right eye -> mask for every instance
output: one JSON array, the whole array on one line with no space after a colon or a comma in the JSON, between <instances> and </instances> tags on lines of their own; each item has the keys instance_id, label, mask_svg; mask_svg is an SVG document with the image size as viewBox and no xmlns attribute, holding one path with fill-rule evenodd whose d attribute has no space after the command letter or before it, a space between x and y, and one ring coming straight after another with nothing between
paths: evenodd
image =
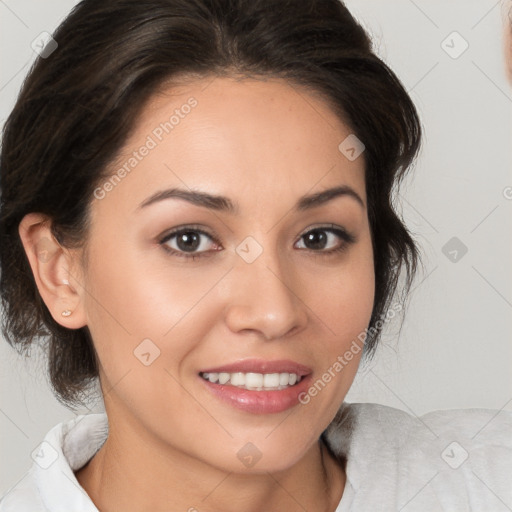
<instances>
[{"instance_id":1,"label":"right eye","mask_svg":"<svg viewBox=\"0 0 512 512\"><path fill-rule=\"evenodd\" d=\"M180 228L167 233L159 242L166 251L176 256L194 259L198 257L202 257L212 252L217 252L219 246L212 235L201 229L190 226ZM208 250L208 246L213 246L218 248Z\"/></svg>"}]
</instances>

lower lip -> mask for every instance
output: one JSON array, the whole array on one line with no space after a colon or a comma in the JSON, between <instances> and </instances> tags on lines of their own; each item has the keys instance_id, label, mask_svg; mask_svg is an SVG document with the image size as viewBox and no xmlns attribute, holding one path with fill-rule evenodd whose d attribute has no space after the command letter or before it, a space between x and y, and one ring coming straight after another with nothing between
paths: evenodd
<instances>
[{"instance_id":1,"label":"lower lip","mask_svg":"<svg viewBox=\"0 0 512 512\"><path fill-rule=\"evenodd\" d=\"M255 414L269 414L282 412L295 406L299 403L299 395L307 390L309 384L310 376L304 376L298 384L281 390L261 391L250 390L229 385L214 384L198 376L211 393L223 401L238 409Z\"/></svg>"}]
</instances>

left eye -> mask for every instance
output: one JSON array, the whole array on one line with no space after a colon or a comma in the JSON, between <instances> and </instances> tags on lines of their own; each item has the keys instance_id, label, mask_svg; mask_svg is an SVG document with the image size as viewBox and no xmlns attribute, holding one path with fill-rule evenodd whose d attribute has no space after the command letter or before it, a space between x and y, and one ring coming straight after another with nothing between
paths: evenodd
<instances>
[{"instance_id":1,"label":"left eye","mask_svg":"<svg viewBox=\"0 0 512 512\"><path fill-rule=\"evenodd\" d=\"M354 241L354 239L350 234L343 230L338 228L316 228L302 235L299 241L303 243L301 248L309 249L315 251L320 251L329 252L336 249L339 244L340 239L348 244ZM345 243L342 243L340 249L344 247Z\"/></svg>"}]
</instances>

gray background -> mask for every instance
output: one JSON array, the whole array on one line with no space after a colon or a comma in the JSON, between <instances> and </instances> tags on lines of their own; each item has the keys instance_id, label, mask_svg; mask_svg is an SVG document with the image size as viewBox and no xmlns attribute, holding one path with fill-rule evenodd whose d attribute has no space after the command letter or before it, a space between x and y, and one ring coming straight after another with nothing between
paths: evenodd
<instances>
[{"instance_id":1,"label":"gray background","mask_svg":"<svg viewBox=\"0 0 512 512\"><path fill-rule=\"evenodd\" d=\"M380 402L419 415L434 409L481 407L512 410L511 333L512 283L510 234L512 230L511 121L512 87L507 83L502 54L502 2L491 0L349 0L345 3L372 33L379 53L399 75L419 109L426 132L424 146L415 171L402 190L399 202L406 222L423 248L425 269L416 280L401 335L397 340L398 323L389 323L387 333L372 363L362 367L346 400L353 402ZM44 361L36 354L25 362L4 342L0 344L0 496L20 480L31 464L31 453L52 426L87 410L73 412L61 407L50 392L44 376ZM0 0L1 75L0 80L0 122L3 126L23 79L35 57L31 44L43 30L52 33L76 1ZM451 238L456 237L455 246L444 248ZM467 253L461 257L461 243L467 247ZM467 50L458 56L467 41Z\"/></svg>"}]
</instances>

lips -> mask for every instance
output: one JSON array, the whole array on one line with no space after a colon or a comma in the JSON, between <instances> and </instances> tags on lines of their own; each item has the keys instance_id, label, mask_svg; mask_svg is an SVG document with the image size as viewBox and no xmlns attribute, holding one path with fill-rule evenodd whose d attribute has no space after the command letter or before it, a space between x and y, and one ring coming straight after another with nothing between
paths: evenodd
<instances>
[{"instance_id":1,"label":"lips","mask_svg":"<svg viewBox=\"0 0 512 512\"><path fill-rule=\"evenodd\" d=\"M273 361L259 360L244 360L234 363L205 369L198 373L203 384L211 394L224 403L241 410L256 414L278 413L293 407L299 403L299 395L308 387L312 370L307 366L288 360Z\"/></svg>"}]
</instances>

